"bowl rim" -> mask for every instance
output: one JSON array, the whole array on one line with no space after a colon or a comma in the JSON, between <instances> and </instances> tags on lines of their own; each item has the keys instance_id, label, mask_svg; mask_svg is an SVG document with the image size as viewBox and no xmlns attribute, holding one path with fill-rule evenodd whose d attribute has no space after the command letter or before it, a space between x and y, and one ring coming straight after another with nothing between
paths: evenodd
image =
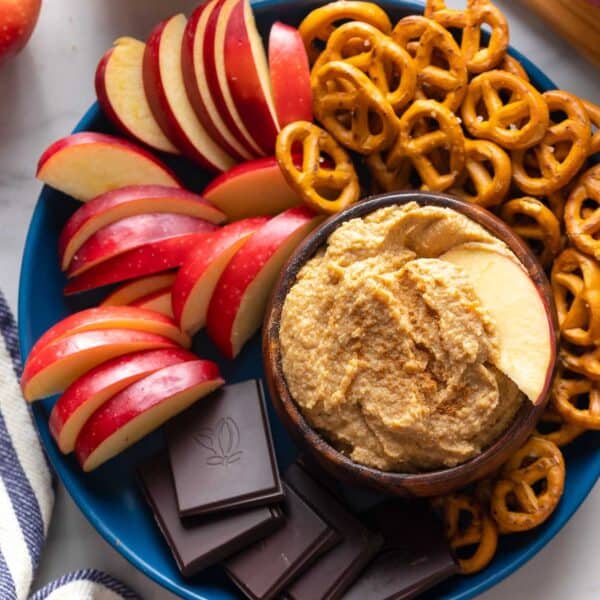
<instances>
[{"instance_id":1,"label":"bowl rim","mask_svg":"<svg viewBox=\"0 0 600 600\"><path fill-rule=\"evenodd\" d=\"M287 430L319 464L343 480L380 491L413 495L438 495L437 490L443 486L455 489L480 478L482 469L490 472L499 466L498 453L516 450L532 432L548 401L556 364L558 339L558 324L549 282L542 267L531 250L506 224L486 209L444 193L414 190L406 190L371 196L332 216L310 233L294 251L283 268L272 292L263 325L263 359L265 372L274 405ZM421 206L431 206L449 209L466 216L506 243L535 284L544 304L550 329L553 354L539 403L535 404L525 399L510 424L498 438L478 455L454 467L414 473L385 471L357 463L338 450L310 425L290 393L281 364L281 346L279 342L279 328L284 301L300 270L317 251L327 244L330 235L343 223L355 218L360 218L385 207L405 205L414 201Z\"/></svg>"}]
</instances>

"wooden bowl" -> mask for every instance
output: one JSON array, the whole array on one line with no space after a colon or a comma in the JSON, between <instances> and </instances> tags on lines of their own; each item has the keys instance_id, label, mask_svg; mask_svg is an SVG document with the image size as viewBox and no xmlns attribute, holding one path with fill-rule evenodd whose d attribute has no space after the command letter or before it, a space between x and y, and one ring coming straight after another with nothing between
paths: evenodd
<instances>
[{"instance_id":1,"label":"wooden bowl","mask_svg":"<svg viewBox=\"0 0 600 600\"><path fill-rule=\"evenodd\" d=\"M544 410L548 399L552 377L547 378L542 401L537 406L525 400L511 424L497 440L479 455L455 467L413 474L383 471L358 464L332 446L315 430L309 425L291 396L282 370L279 331L282 310L285 298L302 266L324 245L332 232L344 221L365 215L385 206L400 205L414 201L419 204L450 208L469 217L507 244L524 266L540 292L552 325L553 367L556 359L558 326L549 283L541 266L531 251L511 229L491 213L480 207L444 194L413 191L406 191L372 197L328 219L299 246L287 262L273 291L263 327L263 360L271 397L277 412L290 434L305 452L333 476L348 483L399 496L434 496L450 492L494 472L515 451L521 446L532 431Z\"/></svg>"}]
</instances>

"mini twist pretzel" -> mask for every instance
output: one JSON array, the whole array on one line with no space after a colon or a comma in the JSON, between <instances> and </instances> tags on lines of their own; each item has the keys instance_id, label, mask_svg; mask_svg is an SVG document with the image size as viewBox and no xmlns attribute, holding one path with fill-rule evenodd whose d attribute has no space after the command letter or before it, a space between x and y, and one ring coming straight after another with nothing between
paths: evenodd
<instances>
[{"instance_id":1,"label":"mini twist pretzel","mask_svg":"<svg viewBox=\"0 0 600 600\"><path fill-rule=\"evenodd\" d=\"M410 180L413 169L411 161L398 153L389 150L381 152L374 153L366 157L365 161L374 185L373 193L398 191L410 187Z\"/></svg>"},{"instance_id":2,"label":"mini twist pretzel","mask_svg":"<svg viewBox=\"0 0 600 600\"><path fill-rule=\"evenodd\" d=\"M562 366L571 371L579 373L595 380L600 380L600 346L581 346L570 343L563 340L560 345L559 356Z\"/></svg>"},{"instance_id":3,"label":"mini twist pretzel","mask_svg":"<svg viewBox=\"0 0 600 600\"><path fill-rule=\"evenodd\" d=\"M600 232L600 166L596 165L583 174L570 194L565 207L564 219L567 233L571 241L579 250L596 258L600 258L600 240L597 236Z\"/></svg>"},{"instance_id":4,"label":"mini twist pretzel","mask_svg":"<svg viewBox=\"0 0 600 600\"><path fill-rule=\"evenodd\" d=\"M313 67L315 71L328 62L337 61L344 61L361 70L378 87L394 110L399 113L413 98L415 94L417 79L415 66L412 58L407 51L377 29L366 23L350 22L341 26L332 33L326 47Z\"/></svg>"},{"instance_id":5,"label":"mini twist pretzel","mask_svg":"<svg viewBox=\"0 0 600 600\"><path fill-rule=\"evenodd\" d=\"M580 346L589 346L600 342L600 265L593 259L579 252L573 248L567 248L555 259L551 273L551 284L562 338L567 341Z\"/></svg>"},{"instance_id":6,"label":"mini twist pretzel","mask_svg":"<svg viewBox=\"0 0 600 600\"><path fill-rule=\"evenodd\" d=\"M362 154L368 154L382 150L390 146L393 142L397 132L397 118L392 108L382 93L361 70L343 61L333 61L325 64L311 74L314 113L316 117L338 142L350 149Z\"/></svg>"},{"instance_id":7,"label":"mini twist pretzel","mask_svg":"<svg viewBox=\"0 0 600 600\"><path fill-rule=\"evenodd\" d=\"M449 32L434 21L418 15L412 15L399 20L392 33L394 41L413 55L417 79L417 88L416 99L433 99L438 101L454 112L460 107L467 90L467 71L465 62L455 41ZM432 64L436 53L442 56L448 67Z\"/></svg>"},{"instance_id":8,"label":"mini twist pretzel","mask_svg":"<svg viewBox=\"0 0 600 600\"><path fill-rule=\"evenodd\" d=\"M552 405L548 405L541 417L536 427L535 435L555 444L559 447L566 446L574 440L584 432L585 428L566 422L562 416L558 414Z\"/></svg>"},{"instance_id":9,"label":"mini twist pretzel","mask_svg":"<svg viewBox=\"0 0 600 600\"><path fill-rule=\"evenodd\" d=\"M278 135L276 145L276 158L286 181L301 197L306 204L320 212L333 213L340 211L358 200L360 193L359 181L353 165L349 156L328 133L312 123L304 121L296 121L283 128ZM302 164L298 168L294 163L294 158L298 144L302 146ZM327 162L333 162L332 166L323 167L322 154L327 155Z\"/></svg>"},{"instance_id":10,"label":"mini twist pretzel","mask_svg":"<svg viewBox=\"0 0 600 600\"><path fill-rule=\"evenodd\" d=\"M498 539L498 531L495 523L488 513L483 502L475 497L464 494L453 494L442 499L443 513L446 535L452 548L457 554L464 549L472 549L469 558L457 557L461 573L466 574L472 574L482 570L490 563L496 552Z\"/></svg>"},{"instance_id":11,"label":"mini twist pretzel","mask_svg":"<svg viewBox=\"0 0 600 600\"><path fill-rule=\"evenodd\" d=\"M515 150L533 146L541 140L546 132L549 122L549 113L547 105L543 97L531 84L508 72L499 70L493 70L477 76L470 82L462 107L462 118L466 128L475 137L489 139L510 150ZM506 103L501 94L502 92L510 93Z\"/></svg>"},{"instance_id":12,"label":"mini twist pretzel","mask_svg":"<svg viewBox=\"0 0 600 600\"><path fill-rule=\"evenodd\" d=\"M546 102L551 115L555 112L565 113L566 118L559 122L551 122L542 140L536 145L528 150L520 149L512 152L513 174L514 181L520 189L529 194L544 195L557 191L569 182L583 165L589 153L591 130L589 117L583 105L576 96L560 90L544 92L543 97ZM523 160L528 152L535 156L535 173L530 175Z\"/></svg>"},{"instance_id":13,"label":"mini twist pretzel","mask_svg":"<svg viewBox=\"0 0 600 600\"><path fill-rule=\"evenodd\" d=\"M561 237L560 224L553 212L538 199L530 197L523 197L510 200L502 208L500 216L532 249L544 267L549 267L561 249Z\"/></svg>"},{"instance_id":14,"label":"mini twist pretzel","mask_svg":"<svg viewBox=\"0 0 600 600\"><path fill-rule=\"evenodd\" d=\"M566 200L565 189L561 190L558 190L547 195L545 199L546 203L550 208L561 224L564 222L564 211Z\"/></svg>"},{"instance_id":15,"label":"mini twist pretzel","mask_svg":"<svg viewBox=\"0 0 600 600\"><path fill-rule=\"evenodd\" d=\"M501 70L506 71L516 76L525 81L529 82L530 80L528 75L526 71L520 62L510 54L506 53L503 60L497 67Z\"/></svg>"},{"instance_id":16,"label":"mini twist pretzel","mask_svg":"<svg viewBox=\"0 0 600 600\"><path fill-rule=\"evenodd\" d=\"M496 482L492 494L491 509L493 517L503 532L513 532L529 530L541 524L552 514L562 495L564 487L565 465L560 449L553 443L533 435L504 465L500 479ZM533 486L541 482L545 483L540 493Z\"/></svg>"},{"instance_id":17,"label":"mini twist pretzel","mask_svg":"<svg viewBox=\"0 0 600 600\"><path fill-rule=\"evenodd\" d=\"M462 29L461 51L466 62L467 67L470 73L480 73L494 68L499 65L506 53L509 39L508 24L503 14L488 0L468 0L466 10L447 9L444 0L427 0L425 11L425 16L433 19L447 29ZM492 29L488 47L481 47L481 27L484 23Z\"/></svg>"},{"instance_id":18,"label":"mini twist pretzel","mask_svg":"<svg viewBox=\"0 0 600 600\"><path fill-rule=\"evenodd\" d=\"M551 398L552 406L561 417L567 422L583 429L600 430L600 382L591 380L583 376L573 379L559 376L554 384ZM584 406L580 406L583 401Z\"/></svg>"},{"instance_id":19,"label":"mini twist pretzel","mask_svg":"<svg viewBox=\"0 0 600 600\"><path fill-rule=\"evenodd\" d=\"M311 65L315 62L330 36L336 28L336 24L343 21L359 21L367 23L380 30L385 34L390 34L392 27L386 12L374 3L350 0L339 0L320 7L310 12L301 23L298 30L304 42Z\"/></svg>"},{"instance_id":20,"label":"mini twist pretzel","mask_svg":"<svg viewBox=\"0 0 600 600\"><path fill-rule=\"evenodd\" d=\"M600 151L600 106L594 104L586 100L581 100L588 114L591 124L593 127L593 132L590 144L590 154L594 154Z\"/></svg>"},{"instance_id":21,"label":"mini twist pretzel","mask_svg":"<svg viewBox=\"0 0 600 600\"><path fill-rule=\"evenodd\" d=\"M504 199L509 190L511 178L511 166L510 159L506 152L493 142L486 140L475 140L465 139L465 153L466 157L465 168L460 176L455 187L451 191L464 200L485 207L493 206L501 203ZM490 171L485 165L490 164ZM469 183L472 189L470 192Z\"/></svg>"}]
</instances>

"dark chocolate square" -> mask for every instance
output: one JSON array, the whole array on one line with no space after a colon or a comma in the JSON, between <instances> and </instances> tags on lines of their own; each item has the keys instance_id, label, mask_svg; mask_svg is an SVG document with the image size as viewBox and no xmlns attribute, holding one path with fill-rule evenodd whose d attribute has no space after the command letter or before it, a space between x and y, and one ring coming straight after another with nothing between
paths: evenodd
<instances>
[{"instance_id":1,"label":"dark chocolate square","mask_svg":"<svg viewBox=\"0 0 600 600\"><path fill-rule=\"evenodd\" d=\"M281 525L283 518L281 510L277 507L260 507L214 516L195 517L184 526L179 517L167 454L162 454L139 468L139 476L145 496L153 511L155 519L170 548L179 569L184 576L190 576L202 569L222 560L271 533Z\"/></svg>"},{"instance_id":2,"label":"dark chocolate square","mask_svg":"<svg viewBox=\"0 0 600 600\"><path fill-rule=\"evenodd\" d=\"M293 489L286 485L286 498L282 506L285 518L282 527L273 534L225 561L224 565L228 574L246 595L253 600L270 600L279 594L287 585L316 559L339 541L339 536Z\"/></svg>"},{"instance_id":3,"label":"dark chocolate square","mask_svg":"<svg viewBox=\"0 0 600 600\"><path fill-rule=\"evenodd\" d=\"M241 383L225 386L180 415L167 426L167 435L170 459L180 516L186 516L213 513L221 511L275 503L282 500L284 495L275 457L262 386L256 379Z\"/></svg>"},{"instance_id":4,"label":"dark chocolate square","mask_svg":"<svg viewBox=\"0 0 600 600\"><path fill-rule=\"evenodd\" d=\"M301 467L297 464L292 464L285 474L285 481L327 522L334 527L342 539L337 545L317 561L288 587L284 595L291 600L337 600L359 575L383 544L383 537L369 530L321 485Z\"/></svg>"}]
</instances>

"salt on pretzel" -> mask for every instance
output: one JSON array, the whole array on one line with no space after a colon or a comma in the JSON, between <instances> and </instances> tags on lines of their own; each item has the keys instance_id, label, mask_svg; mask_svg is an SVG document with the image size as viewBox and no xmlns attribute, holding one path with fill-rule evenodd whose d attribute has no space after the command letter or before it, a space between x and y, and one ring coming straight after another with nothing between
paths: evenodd
<instances>
[{"instance_id":1,"label":"salt on pretzel","mask_svg":"<svg viewBox=\"0 0 600 600\"><path fill-rule=\"evenodd\" d=\"M281 170L287 182L299 195L306 204L317 211L325 213L334 213L342 210L359 199L360 187L357 175L350 157L331 135L314 124L304 121L297 121L287 125L279 132L276 143L276 157ZM303 151L301 165L297 166L295 158L299 148Z\"/></svg>"},{"instance_id":2,"label":"salt on pretzel","mask_svg":"<svg viewBox=\"0 0 600 600\"><path fill-rule=\"evenodd\" d=\"M592 380L582 375L574 378L568 378L560 374L554 383L551 399L553 408L566 422L583 429L600 430L600 382Z\"/></svg>"},{"instance_id":3,"label":"salt on pretzel","mask_svg":"<svg viewBox=\"0 0 600 600\"><path fill-rule=\"evenodd\" d=\"M537 144L545 135L549 122L549 113L547 105L543 97L531 84L508 72L499 70L493 70L478 75L469 84L461 112L464 125L474 137L489 139L510 150L524 149ZM504 94L509 94L505 102Z\"/></svg>"},{"instance_id":4,"label":"salt on pretzel","mask_svg":"<svg viewBox=\"0 0 600 600\"><path fill-rule=\"evenodd\" d=\"M555 444L560 448L565 446L572 442L584 432L585 428L573 424L566 421L554 408L550 403L540 418L535 430L535 435L539 437Z\"/></svg>"},{"instance_id":5,"label":"salt on pretzel","mask_svg":"<svg viewBox=\"0 0 600 600\"><path fill-rule=\"evenodd\" d=\"M392 36L393 40L413 55L417 78L417 88L416 99L433 99L438 101L454 112L460 107L466 93L468 77L465 61L454 39L450 33L436 22L418 15L410 15L400 20L393 29ZM435 63L436 56L442 57L447 66Z\"/></svg>"},{"instance_id":6,"label":"salt on pretzel","mask_svg":"<svg viewBox=\"0 0 600 600\"><path fill-rule=\"evenodd\" d=\"M531 248L537 256L542 266L549 267L562 248L560 224L553 212L538 199L526 196L519 198L512 199L502 206L500 216Z\"/></svg>"},{"instance_id":7,"label":"salt on pretzel","mask_svg":"<svg viewBox=\"0 0 600 600\"><path fill-rule=\"evenodd\" d=\"M468 0L466 10L448 9L444 0L427 0L425 10L425 16L433 19L447 29L460 29L462 33L461 50L468 69L470 73L480 73L497 67L503 59L507 51L509 38L508 24L502 12L488 0ZM491 33L488 45L484 47L481 46L481 28L484 24L490 27Z\"/></svg>"},{"instance_id":8,"label":"salt on pretzel","mask_svg":"<svg viewBox=\"0 0 600 600\"><path fill-rule=\"evenodd\" d=\"M465 139L465 166L457 181L456 186L450 191L466 201L485 207L489 207L500 204L504 199L509 190L511 179L511 163L508 154L496 144L488 140L475 140Z\"/></svg>"},{"instance_id":9,"label":"salt on pretzel","mask_svg":"<svg viewBox=\"0 0 600 600\"><path fill-rule=\"evenodd\" d=\"M345 21L359 21L367 23L387 34L391 33L392 25L384 10L374 3L351 0L339 0L314 9L304 18L298 29L307 51L310 63L314 63L338 24Z\"/></svg>"},{"instance_id":10,"label":"salt on pretzel","mask_svg":"<svg viewBox=\"0 0 600 600\"><path fill-rule=\"evenodd\" d=\"M561 113L566 117L558 122L552 120L542 140L537 144L527 150L521 149L512 151L513 178L516 184L524 193L538 195L547 195L560 189L572 179L583 165L589 153L591 130L588 114L582 103L577 97L562 90L552 90L542 94L550 114ZM535 172L530 172L524 161L527 152L534 156Z\"/></svg>"},{"instance_id":11,"label":"salt on pretzel","mask_svg":"<svg viewBox=\"0 0 600 600\"><path fill-rule=\"evenodd\" d=\"M560 450L555 444L544 439L532 436L505 464L502 470L501 477L495 484L492 494L491 509L492 515L502 532L527 531L543 523L552 513L560 500L564 489L565 469L564 459ZM540 492L535 485L543 485Z\"/></svg>"},{"instance_id":12,"label":"salt on pretzel","mask_svg":"<svg viewBox=\"0 0 600 600\"><path fill-rule=\"evenodd\" d=\"M597 236L600 232L600 165L595 165L582 175L571 192L565 206L564 218L567 233L571 242L581 251L600 260L600 240Z\"/></svg>"}]
</instances>

